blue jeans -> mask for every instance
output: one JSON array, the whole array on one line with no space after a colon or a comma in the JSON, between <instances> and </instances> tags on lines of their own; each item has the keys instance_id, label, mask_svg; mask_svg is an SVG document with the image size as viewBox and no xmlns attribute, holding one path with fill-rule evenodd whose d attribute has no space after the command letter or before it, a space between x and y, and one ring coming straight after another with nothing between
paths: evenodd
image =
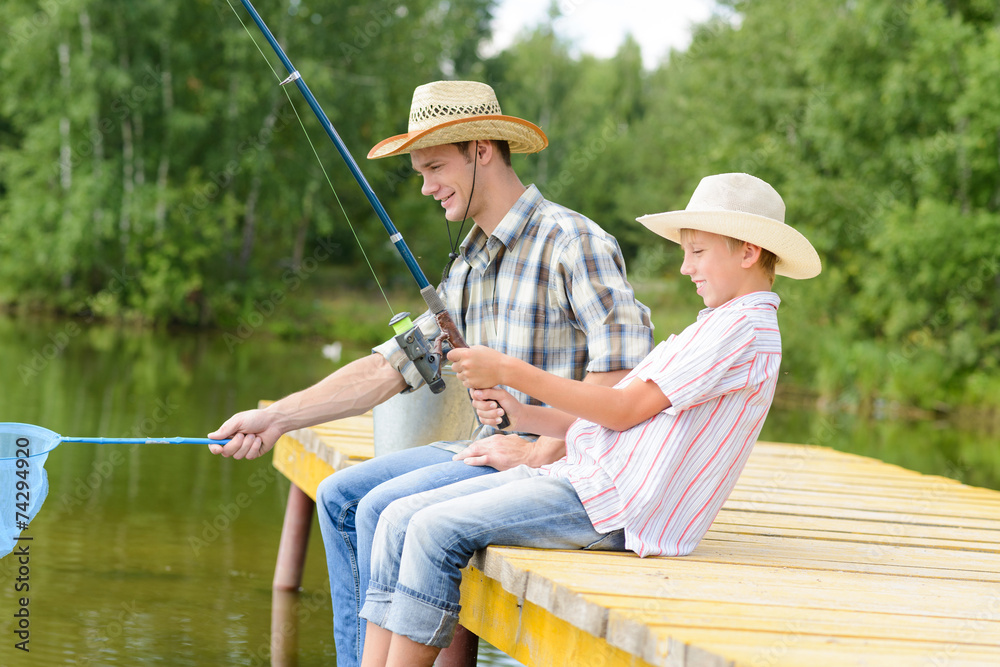
<instances>
[{"instance_id":1,"label":"blue jeans","mask_svg":"<svg viewBox=\"0 0 1000 667\"><path fill-rule=\"evenodd\" d=\"M471 479L397 500L383 511L375 535L371 565L371 579L361 616L385 629L427 646L447 647L459 620L461 572L475 551L491 544L553 549L581 549L624 550L624 531L602 534L594 528L572 485L564 479L542 475L525 465L493 475Z\"/></svg>"},{"instance_id":2,"label":"blue jeans","mask_svg":"<svg viewBox=\"0 0 1000 667\"><path fill-rule=\"evenodd\" d=\"M365 623L358 617L369 582L369 567L372 542L380 514L392 501L416 492L424 491L469 478L496 472L492 467L472 466L460 461L452 461L452 452L429 445L383 455L339 471L325 479L317 489L317 512L327 558L333 613L334 635L338 667L356 667L360 664L364 641Z\"/></svg>"}]
</instances>

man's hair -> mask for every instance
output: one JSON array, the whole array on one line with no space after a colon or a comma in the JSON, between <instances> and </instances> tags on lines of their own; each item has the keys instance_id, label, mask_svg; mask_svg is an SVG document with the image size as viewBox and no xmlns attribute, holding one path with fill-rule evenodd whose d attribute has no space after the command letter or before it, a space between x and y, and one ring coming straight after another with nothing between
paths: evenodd
<instances>
[{"instance_id":1,"label":"man's hair","mask_svg":"<svg viewBox=\"0 0 1000 667\"><path fill-rule=\"evenodd\" d=\"M778 258L773 252L761 247L761 253L756 263L763 271L772 286L776 275L776 265ZM745 242L736 238L722 235L731 253L737 252ZM681 241L685 241L693 230L684 228L680 230L680 237Z\"/></svg>"},{"instance_id":2,"label":"man's hair","mask_svg":"<svg viewBox=\"0 0 1000 667\"><path fill-rule=\"evenodd\" d=\"M511 158L511 154L508 141L503 140L479 140L482 141L491 141L499 152L504 162L508 167L512 166ZM465 157L467 161L471 161L472 157L470 154L470 147L474 141L464 141L462 142L454 142L454 144Z\"/></svg>"}]
</instances>

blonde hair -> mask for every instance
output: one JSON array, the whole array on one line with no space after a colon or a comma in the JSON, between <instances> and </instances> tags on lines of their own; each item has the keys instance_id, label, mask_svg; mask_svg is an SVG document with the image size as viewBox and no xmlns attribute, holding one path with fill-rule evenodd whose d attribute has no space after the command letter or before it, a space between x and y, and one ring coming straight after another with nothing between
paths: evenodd
<instances>
[{"instance_id":1,"label":"blonde hair","mask_svg":"<svg viewBox=\"0 0 1000 667\"><path fill-rule=\"evenodd\" d=\"M776 265L779 258L771 251L761 247L760 255L756 263L763 271L770 284L773 285L776 274ZM744 243L750 243L733 237L721 235L725 239L727 246L731 253L735 253L741 249ZM698 230L683 228L679 230L681 242L686 242L690 237L691 232Z\"/></svg>"}]
</instances>

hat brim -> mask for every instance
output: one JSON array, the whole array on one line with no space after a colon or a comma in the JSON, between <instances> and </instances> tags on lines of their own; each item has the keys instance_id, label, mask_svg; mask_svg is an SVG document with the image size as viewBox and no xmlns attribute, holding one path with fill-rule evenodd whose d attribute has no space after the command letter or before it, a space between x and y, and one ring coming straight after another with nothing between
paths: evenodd
<instances>
[{"instance_id":1,"label":"hat brim","mask_svg":"<svg viewBox=\"0 0 1000 667\"><path fill-rule=\"evenodd\" d=\"M642 216L636 220L658 235L680 244L680 229L693 229L730 237L762 247L774 253L778 259L775 268L776 274L796 279L805 279L814 277L820 273L822 266L820 258L810 242L800 233L789 225L769 218L748 213L728 211L673 211Z\"/></svg>"},{"instance_id":2,"label":"hat brim","mask_svg":"<svg viewBox=\"0 0 1000 667\"><path fill-rule=\"evenodd\" d=\"M371 149L367 157L372 159L405 154L417 149L465 141L484 140L499 140L508 141L511 153L532 153L540 151L548 146L548 139L539 127L528 121L514 117L502 115L486 115L473 118L463 118L445 122L424 130L394 136L380 142Z\"/></svg>"}]
</instances>

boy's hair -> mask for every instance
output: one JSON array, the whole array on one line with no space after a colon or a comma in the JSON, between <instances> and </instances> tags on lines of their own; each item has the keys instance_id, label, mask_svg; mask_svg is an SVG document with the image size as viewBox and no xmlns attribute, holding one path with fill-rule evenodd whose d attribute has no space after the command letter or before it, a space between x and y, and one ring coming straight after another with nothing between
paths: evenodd
<instances>
[{"instance_id":1,"label":"boy's hair","mask_svg":"<svg viewBox=\"0 0 1000 667\"><path fill-rule=\"evenodd\" d=\"M772 252L762 247L760 255L756 263L764 272L764 273L772 286L774 282L776 273L777 256ZM723 236L731 253L738 251L745 242L735 238L727 236ZM680 237L682 242L687 240L693 230L684 228L680 230Z\"/></svg>"},{"instance_id":2,"label":"boy's hair","mask_svg":"<svg viewBox=\"0 0 1000 667\"><path fill-rule=\"evenodd\" d=\"M510 146L508 142L503 140L487 140L492 142L499 152L506 166L512 166ZM470 148L472 141L453 142L454 144L465 157L467 161L471 161Z\"/></svg>"}]
</instances>

